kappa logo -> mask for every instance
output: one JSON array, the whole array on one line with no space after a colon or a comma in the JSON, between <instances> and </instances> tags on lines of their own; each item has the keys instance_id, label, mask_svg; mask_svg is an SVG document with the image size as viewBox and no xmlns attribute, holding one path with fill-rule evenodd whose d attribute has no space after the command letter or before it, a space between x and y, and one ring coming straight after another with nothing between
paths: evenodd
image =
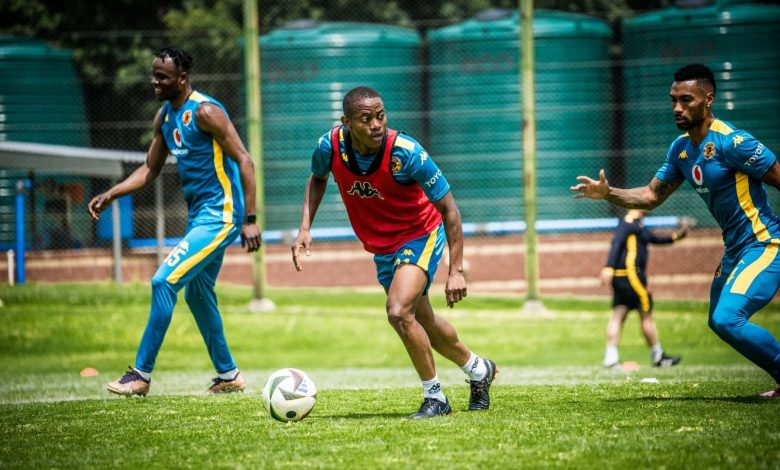
<instances>
[{"instance_id":1,"label":"kappa logo","mask_svg":"<svg viewBox=\"0 0 780 470\"><path fill-rule=\"evenodd\" d=\"M344 162L348 162L348 155L344 152L342 152L341 155L341 157Z\"/></svg>"},{"instance_id":2,"label":"kappa logo","mask_svg":"<svg viewBox=\"0 0 780 470\"><path fill-rule=\"evenodd\" d=\"M349 190L347 191L349 195L355 196L356 195L362 198L370 198L377 197L381 200L385 200L378 190L371 186L370 182L365 182L355 181Z\"/></svg>"},{"instance_id":3,"label":"kappa logo","mask_svg":"<svg viewBox=\"0 0 780 470\"><path fill-rule=\"evenodd\" d=\"M741 265L745 265L745 261L744 260L740 260L729 276L726 281L726 284L731 284L732 280L736 277L737 272L740 268Z\"/></svg>"},{"instance_id":4,"label":"kappa logo","mask_svg":"<svg viewBox=\"0 0 780 470\"><path fill-rule=\"evenodd\" d=\"M187 110L183 113L182 118L182 123L186 126L187 126L191 123L192 119L192 112L191 110Z\"/></svg>"},{"instance_id":5,"label":"kappa logo","mask_svg":"<svg viewBox=\"0 0 780 470\"><path fill-rule=\"evenodd\" d=\"M178 128L173 129L173 139L177 146L181 147L182 145L182 141L181 134Z\"/></svg>"},{"instance_id":6,"label":"kappa logo","mask_svg":"<svg viewBox=\"0 0 780 470\"><path fill-rule=\"evenodd\" d=\"M686 159L688 156L686 151L684 149L678 156L679 159Z\"/></svg>"},{"instance_id":7,"label":"kappa logo","mask_svg":"<svg viewBox=\"0 0 780 470\"><path fill-rule=\"evenodd\" d=\"M734 148L735 148L744 141L744 137L742 136L734 136L733 139Z\"/></svg>"},{"instance_id":8,"label":"kappa logo","mask_svg":"<svg viewBox=\"0 0 780 470\"><path fill-rule=\"evenodd\" d=\"M420 154L420 159L423 164L428 158L428 154L426 151L422 151Z\"/></svg>"},{"instance_id":9,"label":"kappa logo","mask_svg":"<svg viewBox=\"0 0 780 470\"><path fill-rule=\"evenodd\" d=\"M404 249L401 254L403 256L412 256L414 255L414 251L411 249L406 248L408 249Z\"/></svg>"},{"instance_id":10,"label":"kappa logo","mask_svg":"<svg viewBox=\"0 0 780 470\"><path fill-rule=\"evenodd\" d=\"M726 281L726 285L731 284L732 281L735 277L739 269L738 267L736 268L735 268L729 276Z\"/></svg>"},{"instance_id":11,"label":"kappa logo","mask_svg":"<svg viewBox=\"0 0 780 470\"><path fill-rule=\"evenodd\" d=\"M708 159L712 158L715 154L715 146L714 142L709 142L705 145L704 152L704 159Z\"/></svg>"}]
</instances>

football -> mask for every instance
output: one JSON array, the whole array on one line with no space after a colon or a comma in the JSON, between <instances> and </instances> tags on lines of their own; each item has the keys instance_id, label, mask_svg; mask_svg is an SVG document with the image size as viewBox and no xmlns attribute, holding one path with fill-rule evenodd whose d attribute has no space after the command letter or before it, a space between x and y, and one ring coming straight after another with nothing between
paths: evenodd
<instances>
[{"instance_id":1,"label":"football","mask_svg":"<svg viewBox=\"0 0 780 470\"><path fill-rule=\"evenodd\" d=\"M305 372L292 368L285 368L273 372L267 379L262 392L262 397L264 405L269 414L275 419L282 422L299 421L305 418L315 406L317 393L315 385Z\"/></svg>"}]
</instances>

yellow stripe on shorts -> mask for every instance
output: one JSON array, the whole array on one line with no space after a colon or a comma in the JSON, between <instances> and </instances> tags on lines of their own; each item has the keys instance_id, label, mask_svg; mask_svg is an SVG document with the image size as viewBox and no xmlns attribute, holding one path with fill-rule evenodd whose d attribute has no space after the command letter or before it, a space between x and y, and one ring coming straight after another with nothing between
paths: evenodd
<instances>
[{"instance_id":1,"label":"yellow stripe on shorts","mask_svg":"<svg viewBox=\"0 0 780 470\"><path fill-rule=\"evenodd\" d=\"M744 295L747 291L754 280L766 267L770 265L775 258L778 252L778 247L780 247L780 240L776 239L772 239L769 245L766 246L764 251L760 257L749 265L744 268L742 272L737 275L731 288L730 292Z\"/></svg>"},{"instance_id":2,"label":"yellow stripe on shorts","mask_svg":"<svg viewBox=\"0 0 780 470\"><path fill-rule=\"evenodd\" d=\"M205 247L185 260L177 267L173 271L166 280L172 284L176 284L183 275L212 252L223 242L234 226L234 224L230 223L225 225L213 240Z\"/></svg>"},{"instance_id":3,"label":"yellow stripe on shorts","mask_svg":"<svg viewBox=\"0 0 780 470\"><path fill-rule=\"evenodd\" d=\"M439 228L438 227L431 232L424 248L423 252L418 260L417 265L427 272L430 261L436 242Z\"/></svg>"},{"instance_id":4,"label":"yellow stripe on shorts","mask_svg":"<svg viewBox=\"0 0 780 470\"><path fill-rule=\"evenodd\" d=\"M650 310L650 304L649 295L647 291L639 278L636 267L637 247L637 236L632 234L626 240L627 249L626 264L626 276L630 284L639 297L642 309L645 313Z\"/></svg>"}]
</instances>

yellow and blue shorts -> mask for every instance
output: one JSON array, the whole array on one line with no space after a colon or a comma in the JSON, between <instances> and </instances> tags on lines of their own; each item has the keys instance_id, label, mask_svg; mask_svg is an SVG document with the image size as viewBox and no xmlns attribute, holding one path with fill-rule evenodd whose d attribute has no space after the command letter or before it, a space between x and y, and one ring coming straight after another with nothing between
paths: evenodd
<instances>
[{"instance_id":1,"label":"yellow and blue shorts","mask_svg":"<svg viewBox=\"0 0 780 470\"><path fill-rule=\"evenodd\" d=\"M394 252L380 255L375 255L374 260L377 270L377 280L385 289L389 289L393 279L396 268L402 264L413 264L418 266L427 274L428 282L423 292L426 296L433 281L437 269L443 254L444 247L446 243L445 230L442 223L436 229L425 235L407 242Z\"/></svg>"}]
</instances>

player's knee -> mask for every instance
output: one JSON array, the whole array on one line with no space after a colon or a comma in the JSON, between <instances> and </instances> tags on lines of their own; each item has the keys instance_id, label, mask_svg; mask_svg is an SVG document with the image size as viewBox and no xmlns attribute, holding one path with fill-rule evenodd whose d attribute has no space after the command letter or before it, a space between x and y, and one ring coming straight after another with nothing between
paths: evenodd
<instances>
[{"instance_id":1,"label":"player's knee","mask_svg":"<svg viewBox=\"0 0 780 470\"><path fill-rule=\"evenodd\" d=\"M745 323L744 320L736 316L720 313L716 311L710 318L708 322L710 328L715 332L722 337L735 339L740 337L742 327Z\"/></svg>"},{"instance_id":2,"label":"player's knee","mask_svg":"<svg viewBox=\"0 0 780 470\"><path fill-rule=\"evenodd\" d=\"M388 301L386 306L387 318L390 324L397 330L405 330L410 323L414 320L412 313L408 307L401 303Z\"/></svg>"},{"instance_id":3,"label":"player's knee","mask_svg":"<svg viewBox=\"0 0 780 470\"><path fill-rule=\"evenodd\" d=\"M151 285L153 291L163 289L172 289L171 282L167 281L166 277L158 275L152 276Z\"/></svg>"}]
</instances>

